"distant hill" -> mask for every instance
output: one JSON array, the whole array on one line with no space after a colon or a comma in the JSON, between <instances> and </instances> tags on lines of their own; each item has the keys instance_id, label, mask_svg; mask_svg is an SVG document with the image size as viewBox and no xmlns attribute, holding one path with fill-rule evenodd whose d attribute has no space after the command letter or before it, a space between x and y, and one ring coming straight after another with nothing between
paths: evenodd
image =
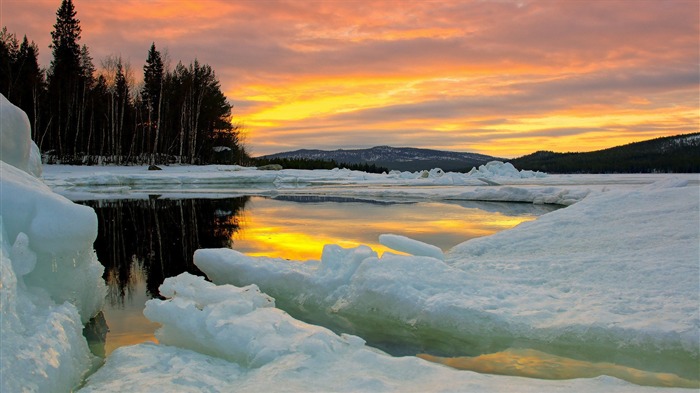
<instances>
[{"instance_id":1,"label":"distant hill","mask_svg":"<svg viewBox=\"0 0 700 393\"><path fill-rule=\"evenodd\" d=\"M333 161L346 164L372 164L392 170L410 171L427 170L434 168L440 168L446 171L468 171L472 168L494 160L504 160L499 158L481 154L456 152L404 147L377 146L369 149L352 149L348 150L342 149L329 151L323 150L311 150L305 149L274 154L260 157L266 159L300 159Z\"/></svg>"},{"instance_id":2,"label":"distant hill","mask_svg":"<svg viewBox=\"0 0 700 393\"><path fill-rule=\"evenodd\" d=\"M669 137L663 137L654 139L586 153L557 153L549 151L540 151L515 159L509 160L516 168L521 169L536 170L551 173L648 173L655 172L696 173L700 172L700 132Z\"/></svg>"}]
</instances>

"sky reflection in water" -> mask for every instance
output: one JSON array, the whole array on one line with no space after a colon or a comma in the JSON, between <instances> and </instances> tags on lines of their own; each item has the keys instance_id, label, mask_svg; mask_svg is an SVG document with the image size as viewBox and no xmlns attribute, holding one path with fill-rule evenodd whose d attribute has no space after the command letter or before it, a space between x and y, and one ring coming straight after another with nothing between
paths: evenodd
<instances>
[{"instance_id":1,"label":"sky reflection in water","mask_svg":"<svg viewBox=\"0 0 700 393\"><path fill-rule=\"evenodd\" d=\"M153 335L157 325L148 321L142 314L145 301L158 295L158 288L165 278L183 273L202 274L192 262L192 253L199 248L229 247L250 255L276 257L298 260L319 259L324 244L338 244L344 247L355 247L363 243L381 254L388 250L378 243L378 235L385 233L403 235L438 246L445 251L462 242L475 237L485 236L530 220L556 208L526 204L468 202L454 203L420 202L382 202L332 197L316 197L302 196L269 198L259 197L243 197L224 199L194 199L172 200L153 197L148 200L93 201L83 202L96 210L99 222L99 232L95 247L99 259L105 267L105 277L109 290L104 316L109 330L104 347L95 352L108 354L118 347L155 339ZM91 329L104 330L98 321Z\"/></svg>"},{"instance_id":2,"label":"sky reflection in water","mask_svg":"<svg viewBox=\"0 0 700 393\"><path fill-rule=\"evenodd\" d=\"M509 208L508 204L490 203L472 203L462 206L455 204L429 202L411 203L387 203L350 200L343 202L331 201L310 197L283 199L252 198L241 216L241 229L234 234L232 248L252 256L281 257L294 260L320 259L324 244L338 244L344 247L354 247L364 244L381 254L389 250L378 242L379 235L386 233L398 234L438 246L444 251L471 238L489 235L514 226L522 222L533 220L537 216L553 209L549 207L526 205Z\"/></svg>"}]
</instances>

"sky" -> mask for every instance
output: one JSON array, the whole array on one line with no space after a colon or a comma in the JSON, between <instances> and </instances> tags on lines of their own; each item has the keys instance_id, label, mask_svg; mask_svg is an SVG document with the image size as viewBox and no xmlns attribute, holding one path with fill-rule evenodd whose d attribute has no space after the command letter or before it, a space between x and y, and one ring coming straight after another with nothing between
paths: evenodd
<instances>
[{"instance_id":1,"label":"sky","mask_svg":"<svg viewBox=\"0 0 700 393\"><path fill-rule=\"evenodd\" d=\"M131 65L135 80L142 79L142 68L152 41L170 60L170 67L197 59L213 68L233 109L234 123L242 125L247 150L254 156L304 148L349 149L386 145L481 153L510 159L539 150L588 151L664 136L700 131L700 0L551 0L531 1L407 0L261 1L201 0L73 0L82 29L81 44L87 45L98 69L107 56L120 56ZM48 67L52 57L48 45L60 0L0 0L0 24L21 38L25 35L39 46L41 66Z\"/></svg>"}]
</instances>

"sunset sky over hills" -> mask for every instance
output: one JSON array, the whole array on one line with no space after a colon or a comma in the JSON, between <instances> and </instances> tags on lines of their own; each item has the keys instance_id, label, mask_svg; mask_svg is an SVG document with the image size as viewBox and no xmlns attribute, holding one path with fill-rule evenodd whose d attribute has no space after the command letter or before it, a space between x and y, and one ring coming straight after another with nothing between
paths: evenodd
<instances>
[{"instance_id":1,"label":"sunset sky over hills","mask_svg":"<svg viewBox=\"0 0 700 393\"><path fill-rule=\"evenodd\" d=\"M293 1L161 0L143 1L73 0L83 29L81 44L87 44L97 67L107 55L120 55L130 63L136 82L142 78L142 68L151 42L169 55L171 69L180 60L187 64L195 58L215 69L224 92L234 105L234 121L245 126L248 150L254 155L306 148L335 149L393 145L476 152L511 158L538 150L589 151L656 137L699 131L700 127L700 0L544 1ZM41 66L48 67L51 59L50 34L60 0L0 0L0 23L21 38L24 34L39 45Z\"/></svg>"}]
</instances>

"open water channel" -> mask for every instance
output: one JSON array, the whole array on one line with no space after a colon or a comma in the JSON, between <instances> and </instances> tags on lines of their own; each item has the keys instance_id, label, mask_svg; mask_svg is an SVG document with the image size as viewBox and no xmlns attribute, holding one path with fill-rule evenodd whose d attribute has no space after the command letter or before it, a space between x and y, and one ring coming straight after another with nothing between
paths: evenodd
<instances>
[{"instance_id":1,"label":"open water channel","mask_svg":"<svg viewBox=\"0 0 700 393\"><path fill-rule=\"evenodd\" d=\"M107 300L103 313L92 327L97 338L94 350L98 355L107 355L118 347L155 339L153 334L158 325L147 320L142 313L146 300L159 296L158 287L167 278L186 272L203 275L191 260L195 249L229 247L249 255L278 257L296 260L320 259L324 244L338 244L344 247L354 247L365 243L380 254L388 249L378 243L379 235L385 233L402 235L438 246L444 251L471 238L489 235L532 219L557 208L542 205L484 202L390 202L331 197L300 196L296 197L241 197L221 199L164 199L155 197L150 199L81 202L94 208L99 219L99 231L95 246L98 258L105 267L104 277L108 286Z\"/></svg>"}]
</instances>

